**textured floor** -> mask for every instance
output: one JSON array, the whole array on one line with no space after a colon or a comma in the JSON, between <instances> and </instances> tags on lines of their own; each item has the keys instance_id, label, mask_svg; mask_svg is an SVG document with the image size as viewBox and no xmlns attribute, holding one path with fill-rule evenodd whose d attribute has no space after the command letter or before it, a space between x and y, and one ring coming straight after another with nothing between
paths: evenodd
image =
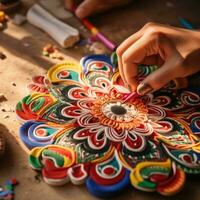
<instances>
[{"instance_id":1,"label":"textured floor","mask_svg":"<svg viewBox=\"0 0 200 200\"><path fill-rule=\"evenodd\" d=\"M46 34L36 29L27 23L20 27L18 27L9 22L7 29L0 33L0 51L3 51L8 58L4 60L0 60L0 93L4 94L7 100L0 102L0 130L6 138L7 143L5 156L0 161L0 184L6 180L16 176L20 183L16 188L16 200L34 200L38 199L51 200L59 200L64 199L69 200L74 199L97 199L88 193L84 186L77 187L70 184L62 187L51 187L42 182L40 176L30 169L27 162L27 156L20 146L17 141L19 124L16 119L13 111L18 100L27 94L26 85L34 75L45 74L46 70L58 61L45 58L41 55L41 50L45 43L54 43ZM137 30L149 21L154 21L174 25L178 25L177 17L180 16L190 19L197 27L200 27L199 11L200 3L198 0L183 1L170 1L172 4L164 0L160 1L152 0L153 1L140 0L127 7L122 8L106 14L97 16L92 19L95 23L105 34L110 36L115 41L119 43L132 33ZM183 191L171 199L185 199L196 200L200 199L200 176L187 177L187 182ZM114 199L150 200L163 199L170 199L154 193L147 193L136 191L131 187L120 196ZM74 48L72 49L63 51L67 56L74 59L78 59L85 54L88 50ZM25 7L32 3L32 1L27 1ZM12 86L14 81L17 86ZM7 112L2 112L3 108Z\"/></svg>"}]
</instances>

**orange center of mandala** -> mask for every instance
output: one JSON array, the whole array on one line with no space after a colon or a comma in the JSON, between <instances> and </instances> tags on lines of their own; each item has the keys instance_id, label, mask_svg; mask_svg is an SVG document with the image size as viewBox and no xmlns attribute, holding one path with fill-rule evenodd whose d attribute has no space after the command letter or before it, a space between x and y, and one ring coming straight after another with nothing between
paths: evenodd
<instances>
[{"instance_id":1,"label":"orange center of mandala","mask_svg":"<svg viewBox=\"0 0 200 200\"><path fill-rule=\"evenodd\" d=\"M93 106L91 108L91 113L92 113L94 117L98 118L101 124L108 126L110 126L118 130L124 129L128 129L129 130L138 127L142 124L148 120L147 115L147 109L142 100L138 99L134 99L130 100L127 102L123 102L123 100L119 99L110 99L106 97L101 97L95 101Z\"/></svg>"}]
</instances>

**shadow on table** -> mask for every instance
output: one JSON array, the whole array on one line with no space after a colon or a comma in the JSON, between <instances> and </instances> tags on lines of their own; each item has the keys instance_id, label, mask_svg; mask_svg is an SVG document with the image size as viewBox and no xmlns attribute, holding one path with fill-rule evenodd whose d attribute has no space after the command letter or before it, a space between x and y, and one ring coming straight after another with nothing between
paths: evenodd
<instances>
[{"instance_id":1,"label":"shadow on table","mask_svg":"<svg viewBox=\"0 0 200 200\"><path fill-rule=\"evenodd\" d=\"M5 33L1 33L1 46L5 48L8 51L14 56L18 57L27 61L35 65L45 67L43 68L50 67L52 64L52 62L44 59L41 55L42 50L42 48L40 53L40 51L36 52L35 48L34 50L36 44L33 44L34 42L32 38L30 37L24 38L20 40L17 39ZM29 66L23 66L26 68Z\"/></svg>"},{"instance_id":2,"label":"shadow on table","mask_svg":"<svg viewBox=\"0 0 200 200\"><path fill-rule=\"evenodd\" d=\"M185 186L182 190L182 191L177 194L173 196L168 196L170 197L163 196L155 192L148 192L140 191L136 189L131 186L127 188L122 192L116 196L111 198L102 198L105 200L189 200L187 199L194 200L199 200L200 195L199 186L200 188L200 183L199 181L200 175L192 175L194 176L190 176L186 177L186 182ZM78 197L82 197L80 199L82 200L91 199L89 200L94 200L103 199L95 197L89 193L84 185L79 186L75 186L70 183L67 183L66 185L58 187L52 187L52 189L56 192L57 192L60 197L66 198L66 194L69 199L79 199Z\"/></svg>"},{"instance_id":3,"label":"shadow on table","mask_svg":"<svg viewBox=\"0 0 200 200\"><path fill-rule=\"evenodd\" d=\"M15 153L16 155L14 147L17 146L18 146L17 140L14 137L9 131L5 125L0 123L0 133L4 136L6 145L5 146L5 152L1 159L0 160L0 170L3 169L7 168L9 165L9 167L13 166L15 162L17 159Z\"/></svg>"}]
</instances>

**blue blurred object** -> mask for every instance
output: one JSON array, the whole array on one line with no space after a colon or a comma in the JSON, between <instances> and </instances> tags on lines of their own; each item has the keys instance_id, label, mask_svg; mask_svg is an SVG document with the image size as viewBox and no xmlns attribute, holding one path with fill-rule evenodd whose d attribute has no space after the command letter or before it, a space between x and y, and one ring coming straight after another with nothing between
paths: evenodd
<instances>
[{"instance_id":1,"label":"blue blurred object","mask_svg":"<svg viewBox=\"0 0 200 200\"><path fill-rule=\"evenodd\" d=\"M187 20L183 18L179 17L179 21L182 26L187 29L194 30L194 28L192 24Z\"/></svg>"}]
</instances>

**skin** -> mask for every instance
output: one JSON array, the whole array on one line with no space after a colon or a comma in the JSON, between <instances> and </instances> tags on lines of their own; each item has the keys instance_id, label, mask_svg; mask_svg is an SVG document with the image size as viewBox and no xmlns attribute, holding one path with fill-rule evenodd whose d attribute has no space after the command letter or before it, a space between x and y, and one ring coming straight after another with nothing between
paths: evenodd
<instances>
[{"instance_id":1,"label":"skin","mask_svg":"<svg viewBox=\"0 0 200 200\"><path fill-rule=\"evenodd\" d=\"M117 53L120 73L123 80L129 87L132 91L136 91L142 95L159 89L168 83L171 79L180 79L188 76L200 71L200 31L193 31L164 25L155 23L147 23L144 27L125 40L117 49ZM93 14L100 12L129 3L132 0L85 0L80 3L75 12L76 15L80 18L84 18ZM139 64L154 65L160 66L157 70L144 79L138 86L137 78L138 68ZM76 0L65 0L65 4L68 9L71 9Z\"/></svg>"},{"instance_id":2,"label":"skin","mask_svg":"<svg viewBox=\"0 0 200 200\"><path fill-rule=\"evenodd\" d=\"M119 63L119 68L121 76L124 82L128 84L134 92L136 90L143 95L149 91L140 92L141 87L148 86L151 90L156 90L162 87L166 84L172 79L186 77L199 71L200 71L200 31L193 31L164 25L153 23L147 23L144 27L134 34L128 38L118 47L117 52ZM143 80L143 82L138 85L137 79L138 67L139 64L158 65L159 67L158 69Z\"/></svg>"},{"instance_id":3,"label":"skin","mask_svg":"<svg viewBox=\"0 0 200 200\"><path fill-rule=\"evenodd\" d=\"M110 9L114 7L116 7L124 5L132 1L130 0L83 0L85 1L81 1L81 2L78 6L75 12L76 16L80 18L84 18L89 16L93 14L99 13ZM72 9L74 4L76 4L77 1L75 0L64 0L65 4L67 9L71 10Z\"/></svg>"}]
</instances>

